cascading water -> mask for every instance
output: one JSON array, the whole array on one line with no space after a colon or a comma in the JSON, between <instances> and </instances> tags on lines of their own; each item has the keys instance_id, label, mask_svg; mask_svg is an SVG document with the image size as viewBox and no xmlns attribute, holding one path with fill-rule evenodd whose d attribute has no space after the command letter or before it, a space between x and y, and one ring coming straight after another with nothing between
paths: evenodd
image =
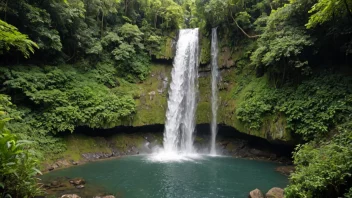
<instances>
[{"instance_id":1,"label":"cascading water","mask_svg":"<svg viewBox=\"0 0 352 198\"><path fill-rule=\"evenodd\" d=\"M198 87L199 43L199 29L186 29L180 30L176 50L176 55L174 61L172 72L172 81L170 85L168 103L168 108L166 114L166 118L164 136L164 152L169 154L184 155L191 154L195 152L193 144L194 139L193 134L195 130L195 117L197 102Z\"/></svg>"},{"instance_id":2,"label":"cascading water","mask_svg":"<svg viewBox=\"0 0 352 198\"><path fill-rule=\"evenodd\" d=\"M216 155L216 149L215 145L217 132L217 120L218 100L218 85L217 87L219 73L218 70L218 61L217 63L218 57L218 43L217 32L217 28L213 28L212 31L211 53L211 64L212 84L211 82L212 87L211 104L212 111L211 132L211 143L210 154L212 155Z\"/></svg>"}]
</instances>

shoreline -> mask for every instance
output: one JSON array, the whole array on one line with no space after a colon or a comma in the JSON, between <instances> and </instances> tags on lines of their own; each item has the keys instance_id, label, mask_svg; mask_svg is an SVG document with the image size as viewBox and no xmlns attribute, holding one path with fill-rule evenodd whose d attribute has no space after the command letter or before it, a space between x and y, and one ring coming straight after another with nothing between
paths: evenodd
<instances>
[{"instance_id":1,"label":"shoreline","mask_svg":"<svg viewBox=\"0 0 352 198\"><path fill-rule=\"evenodd\" d=\"M82 161L76 164L76 165L71 163L67 166L64 166L56 168L53 170L45 170L41 171L42 175L61 170L66 169L73 167L76 167L91 163L100 162L102 161L115 160L127 157L138 156L150 156L155 154L138 154L136 155L129 155L119 156L115 156L93 160L87 161ZM274 163L278 165L278 167L288 167L292 166L292 165L282 162L276 160L272 160L268 158L256 157L258 158L248 157L244 157L229 155L221 155L213 156L210 154L196 154L200 156L211 157L225 157L239 159L249 160L254 161L265 162L269 162ZM277 171L287 176L287 175L277 170L275 171Z\"/></svg>"}]
</instances>

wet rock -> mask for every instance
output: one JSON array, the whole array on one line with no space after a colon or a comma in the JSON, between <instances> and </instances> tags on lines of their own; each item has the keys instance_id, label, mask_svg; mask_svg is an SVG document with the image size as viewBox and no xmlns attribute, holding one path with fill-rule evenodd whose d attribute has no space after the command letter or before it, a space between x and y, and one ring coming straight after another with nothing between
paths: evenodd
<instances>
[{"instance_id":1,"label":"wet rock","mask_svg":"<svg viewBox=\"0 0 352 198\"><path fill-rule=\"evenodd\" d=\"M84 179L82 178L76 178L69 181L69 182L74 185L76 186L85 184L86 183Z\"/></svg>"},{"instance_id":2,"label":"wet rock","mask_svg":"<svg viewBox=\"0 0 352 198\"><path fill-rule=\"evenodd\" d=\"M279 172L284 175L289 176L293 171L294 173L295 167L293 166L280 166L275 169L278 173Z\"/></svg>"},{"instance_id":3,"label":"wet rock","mask_svg":"<svg viewBox=\"0 0 352 198\"><path fill-rule=\"evenodd\" d=\"M264 198L264 196L262 192L258 189L254 189L256 190L253 190L249 193L248 198Z\"/></svg>"},{"instance_id":4,"label":"wet rock","mask_svg":"<svg viewBox=\"0 0 352 198\"><path fill-rule=\"evenodd\" d=\"M82 189L86 187L83 185L78 185L74 187L78 188L76 189Z\"/></svg>"},{"instance_id":5,"label":"wet rock","mask_svg":"<svg viewBox=\"0 0 352 198\"><path fill-rule=\"evenodd\" d=\"M56 163L52 164L48 169L50 171L55 170L53 169L58 169L60 166Z\"/></svg>"},{"instance_id":6,"label":"wet rock","mask_svg":"<svg viewBox=\"0 0 352 198\"><path fill-rule=\"evenodd\" d=\"M52 188L51 187L51 185L49 184L45 184L44 183L43 188L48 189Z\"/></svg>"},{"instance_id":7,"label":"wet rock","mask_svg":"<svg viewBox=\"0 0 352 198\"><path fill-rule=\"evenodd\" d=\"M153 100L155 95L156 95L156 92L154 91L152 91L148 93L150 100Z\"/></svg>"},{"instance_id":8,"label":"wet rock","mask_svg":"<svg viewBox=\"0 0 352 198\"><path fill-rule=\"evenodd\" d=\"M160 77L158 78L159 82L160 80L161 82L158 87L158 90L157 90L159 94L162 94L167 90L168 86L168 77L165 77L165 74L160 74Z\"/></svg>"},{"instance_id":9,"label":"wet rock","mask_svg":"<svg viewBox=\"0 0 352 198\"><path fill-rule=\"evenodd\" d=\"M284 190L280 188L276 187L275 187L271 189L266 193L266 198L284 198Z\"/></svg>"},{"instance_id":10,"label":"wet rock","mask_svg":"<svg viewBox=\"0 0 352 198\"><path fill-rule=\"evenodd\" d=\"M83 156L86 160L90 161L94 161L100 159L109 158L113 156L115 154L111 153L84 153L83 155L82 153L82 158Z\"/></svg>"},{"instance_id":11,"label":"wet rock","mask_svg":"<svg viewBox=\"0 0 352 198\"><path fill-rule=\"evenodd\" d=\"M70 166L70 162L68 160L64 159L61 159L57 161L56 164L60 167L66 167Z\"/></svg>"},{"instance_id":12,"label":"wet rock","mask_svg":"<svg viewBox=\"0 0 352 198\"><path fill-rule=\"evenodd\" d=\"M57 181L53 181L50 183L50 187L59 187L61 183Z\"/></svg>"},{"instance_id":13,"label":"wet rock","mask_svg":"<svg viewBox=\"0 0 352 198\"><path fill-rule=\"evenodd\" d=\"M251 149L250 152L252 154L255 156L259 157L263 157L271 159L269 158L273 157L272 154L261 150L255 149Z\"/></svg>"},{"instance_id":14,"label":"wet rock","mask_svg":"<svg viewBox=\"0 0 352 198\"><path fill-rule=\"evenodd\" d=\"M72 164L73 165L78 165L78 162L73 161Z\"/></svg>"},{"instance_id":15,"label":"wet rock","mask_svg":"<svg viewBox=\"0 0 352 198\"><path fill-rule=\"evenodd\" d=\"M81 198L81 197L75 194L64 194L66 195L62 195L61 198Z\"/></svg>"}]
</instances>

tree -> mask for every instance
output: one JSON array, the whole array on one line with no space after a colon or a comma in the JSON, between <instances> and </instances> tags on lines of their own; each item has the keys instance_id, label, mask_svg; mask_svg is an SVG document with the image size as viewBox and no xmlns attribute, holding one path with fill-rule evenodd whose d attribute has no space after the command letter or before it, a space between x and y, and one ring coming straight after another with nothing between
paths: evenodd
<instances>
[{"instance_id":1,"label":"tree","mask_svg":"<svg viewBox=\"0 0 352 198\"><path fill-rule=\"evenodd\" d=\"M305 18L301 19L300 13L303 11L296 8L294 4L288 4L272 12L266 20L266 25L258 41L258 46L251 55L251 60L254 65L258 67L263 67L270 71L273 74L280 74L282 77L281 82L285 81L286 73L289 71L293 71L297 70L307 74L311 71L308 66L308 62L302 55L303 50L312 45L314 40L306 31L302 23Z\"/></svg>"},{"instance_id":2,"label":"tree","mask_svg":"<svg viewBox=\"0 0 352 198\"><path fill-rule=\"evenodd\" d=\"M308 12L312 14L309 19L308 23L306 25L307 28L314 28L315 26L323 24L327 22L336 19L334 20L340 19L345 17L349 17L350 23L351 25L352 23L352 0L318 0L318 2L312 6L311 10Z\"/></svg>"},{"instance_id":3,"label":"tree","mask_svg":"<svg viewBox=\"0 0 352 198\"><path fill-rule=\"evenodd\" d=\"M154 28L157 28L158 23L163 29L176 29L181 27L183 18L183 10L181 6L176 3L172 0L139 0L139 4L140 3L143 10L144 11L149 22L153 24ZM161 18L161 23L160 21Z\"/></svg>"},{"instance_id":4,"label":"tree","mask_svg":"<svg viewBox=\"0 0 352 198\"><path fill-rule=\"evenodd\" d=\"M285 190L285 197L290 198L312 198L319 197L323 198L338 197L348 197L347 195L351 196L351 188L352 170L352 153L351 146L352 142L351 123L339 128L339 132L329 140L324 140L320 142L316 141L299 146L298 146L294 155L294 162L296 166L296 171L290 177L290 184Z\"/></svg>"},{"instance_id":5,"label":"tree","mask_svg":"<svg viewBox=\"0 0 352 198\"><path fill-rule=\"evenodd\" d=\"M27 35L20 33L17 28L1 20L0 21L0 54L5 54L3 53L7 52L12 48L14 48L19 51L23 54L25 58L29 58L30 54L34 53L34 48L39 48L37 44L29 39Z\"/></svg>"}]
</instances>

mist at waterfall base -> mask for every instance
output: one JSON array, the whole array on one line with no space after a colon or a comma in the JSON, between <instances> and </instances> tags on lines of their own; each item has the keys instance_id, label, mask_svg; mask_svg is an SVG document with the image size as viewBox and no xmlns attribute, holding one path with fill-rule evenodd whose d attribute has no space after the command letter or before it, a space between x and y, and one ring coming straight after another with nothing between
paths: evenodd
<instances>
[{"instance_id":1,"label":"mist at waterfall base","mask_svg":"<svg viewBox=\"0 0 352 198\"><path fill-rule=\"evenodd\" d=\"M67 190L54 192L55 197L59 197L64 194L70 194L75 193L83 197L92 197L101 194L112 194L117 197L136 198L206 198L211 198L230 197L237 198L248 197L248 193L253 189L258 188L265 192L274 186L284 188L288 183L287 177L275 171L278 164L268 162L242 159L238 159L230 157L204 157L200 160L167 163L157 162L152 162L145 156L128 156L123 158L94 162L51 172L41 177L43 183L49 183L52 181L59 181L58 177L70 180L66 178L83 177L86 182L85 189L78 189L74 188Z\"/></svg>"}]
</instances>

